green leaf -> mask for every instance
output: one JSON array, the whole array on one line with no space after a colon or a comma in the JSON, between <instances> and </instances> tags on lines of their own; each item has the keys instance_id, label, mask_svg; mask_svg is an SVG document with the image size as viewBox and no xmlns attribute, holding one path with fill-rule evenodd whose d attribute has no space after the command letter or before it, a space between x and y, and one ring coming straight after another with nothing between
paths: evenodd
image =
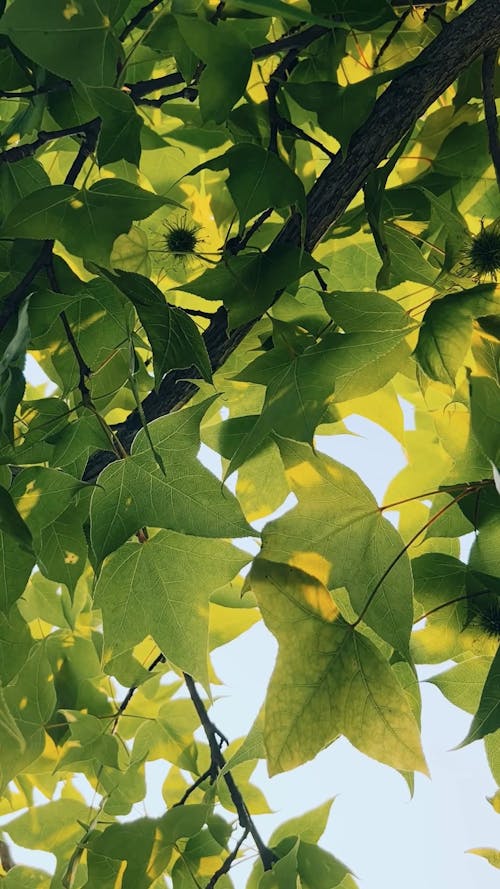
<instances>
[{"instance_id":1,"label":"green leaf","mask_svg":"<svg viewBox=\"0 0 500 889\"><path fill-rule=\"evenodd\" d=\"M115 272L113 276L101 269L102 274L129 299L134 306L150 342L153 354L155 377L155 384L157 389L166 372L175 368L188 368L194 364L207 382L211 382L211 370L209 357L202 337L194 321L181 309L168 305L162 292L148 279L140 275L128 272Z\"/></svg>"},{"instance_id":2,"label":"green leaf","mask_svg":"<svg viewBox=\"0 0 500 889\"><path fill-rule=\"evenodd\" d=\"M439 273L439 269L424 258L419 248L413 239L406 232L395 226L385 225L385 235L390 257L390 286L409 280L427 285L433 285Z\"/></svg>"},{"instance_id":3,"label":"green leaf","mask_svg":"<svg viewBox=\"0 0 500 889\"><path fill-rule=\"evenodd\" d=\"M141 545L135 543L125 544L105 562L96 587L94 604L102 609L105 641L108 657L118 654L151 635L165 655L180 669L208 684L207 662L208 644L208 602L211 593L231 580L248 561L249 557L225 541L187 536L171 531L160 531L152 539Z\"/></svg>"},{"instance_id":4,"label":"green leaf","mask_svg":"<svg viewBox=\"0 0 500 889\"><path fill-rule=\"evenodd\" d=\"M88 190L80 190L68 185L55 185L37 190L20 201L7 218L2 229L2 235L10 237L39 239L58 238L70 252L101 265L108 266L110 254L115 238L129 230L132 221L146 218L161 206L171 201L121 179L107 178L94 183Z\"/></svg>"},{"instance_id":5,"label":"green leaf","mask_svg":"<svg viewBox=\"0 0 500 889\"><path fill-rule=\"evenodd\" d=\"M249 580L258 600L265 623L278 640L279 650L278 659L267 691L265 737L270 775L292 768L312 758L340 734L344 734L359 750L398 769L427 771L420 745L418 728L405 695L387 662L371 642L345 623L325 586L297 568L269 562L260 557L254 563Z\"/></svg>"},{"instance_id":6,"label":"green leaf","mask_svg":"<svg viewBox=\"0 0 500 889\"><path fill-rule=\"evenodd\" d=\"M101 124L96 151L96 156L99 167L124 159L136 166L139 166L141 151L140 137L143 121L130 97L124 91L111 87L87 87L85 91L88 95L92 104L101 120Z\"/></svg>"},{"instance_id":7,"label":"green leaf","mask_svg":"<svg viewBox=\"0 0 500 889\"><path fill-rule=\"evenodd\" d=\"M284 838L290 836L297 836L306 843L310 844L318 842L326 828L331 808L335 798L331 798L319 806L297 817L290 819L283 823L273 831L269 840L269 846L274 847Z\"/></svg>"},{"instance_id":8,"label":"green leaf","mask_svg":"<svg viewBox=\"0 0 500 889\"><path fill-rule=\"evenodd\" d=\"M235 0L234 6L266 17L275 16L279 17L292 21L316 23L319 22L323 23L324 19L320 16L313 15L305 9L292 6L282 0Z\"/></svg>"},{"instance_id":9,"label":"green leaf","mask_svg":"<svg viewBox=\"0 0 500 889\"><path fill-rule=\"evenodd\" d=\"M500 647L497 652L490 667L481 696L478 709L473 719L469 732L460 746L463 746L494 732L500 728Z\"/></svg>"},{"instance_id":10,"label":"green leaf","mask_svg":"<svg viewBox=\"0 0 500 889\"><path fill-rule=\"evenodd\" d=\"M426 196L437 218L437 222L440 228L444 227L446 235L445 240L445 258L443 266L443 271L448 271L453 267L460 257L461 251L469 235L466 223L462 216L455 208L449 209L443 199L439 198L426 188L420 187L420 191Z\"/></svg>"},{"instance_id":11,"label":"green leaf","mask_svg":"<svg viewBox=\"0 0 500 889\"><path fill-rule=\"evenodd\" d=\"M244 230L247 222L259 213L271 207L277 209L296 206L304 220L306 211L305 192L300 179L278 156L256 145L249 143L241 143L230 148L221 156L202 163L189 172L191 176L203 169L220 170L229 169L227 186L238 211L240 223L240 233Z\"/></svg>"},{"instance_id":12,"label":"green leaf","mask_svg":"<svg viewBox=\"0 0 500 889\"><path fill-rule=\"evenodd\" d=\"M8 617L0 612L0 636L1 640L0 653L0 684L6 685L13 680L20 671L27 659L34 642L27 624L20 614L18 608L11 608Z\"/></svg>"},{"instance_id":13,"label":"green leaf","mask_svg":"<svg viewBox=\"0 0 500 889\"><path fill-rule=\"evenodd\" d=\"M17 510L10 494L5 488L0 487L0 530L5 534L13 538L21 548L30 553L32 552L32 536L28 527Z\"/></svg>"},{"instance_id":14,"label":"green leaf","mask_svg":"<svg viewBox=\"0 0 500 889\"><path fill-rule=\"evenodd\" d=\"M273 304L278 291L320 265L308 254L293 246L271 247L267 251L242 255L235 257L227 257L214 268L207 270L200 276L176 289L200 296L205 299L222 301L229 312L230 326L234 328L263 314Z\"/></svg>"},{"instance_id":15,"label":"green leaf","mask_svg":"<svg viewBox=\"0 0 500 889\"><path fill-rule=\"evenodd\" d=\"M27 812L12 820L4 827L14 842L30 846L31 848L49 852L68 850L79 841L82 836L83 832L80 822L87 823L92 811L85 802L74 799L67 798L50 802L44 805L34 807Z\"/></svg>"},{"instance_id":16,"label":"green leaf","mask_svg":"<svg viewBox=\"0 0 500 889\"><path fill-rule=\"evenodd\" d=\"M482 691L491 665L491 657L479 656L470 658L427 680L437 686L448 700L453 704L469 713L475 713L478 708Z\"/></svg>"},{"instance_id":17,"label":"green leaf","mask_svg":"<svg viewBox=\"0 0 500 889\"><path fill-rule=\"evenodd\" d=\"M346 586L353 608L376 633L406 656L413 618L411 571L402 540L390 523L382 515L370 491L352 470L321 454L314 455L307 445L280 439L279 444L289 483L299 502L289 513L266 525L263 534L262 557L273 562L282 562L299 569L332 589Z\"/></svg>"},{"instance_id":18,"label":"green leaf","mask_svg":"<svg viewBox=\"0 0 500 889\"><path fill-rule=\"evenodd\" d=\"M322 294L322 299L326 310L332 319L347 333L355 333L363 331L392 331L399 330L407 332L414 326L414 322L400 304L378 292L368 291L353 292L343 291L335 291Z\"/></svg>"},{"instance_id":19,"label":"green leaf","mask_svg":"<svg viewBox=\"0 0 500 889\"><path fill-rule=\"evenodd\" d=\"M2 793L6 786L19 772L23 772L44 750L46 734L43 727L49 720L54 710L56 699L53 681L53 671L46 654L44 643L38 643L32 650L12 683L4 689L5 702L11 714L15 716L17 727L23 738L22 745L2 745L2 761L0 767L0 786ZM32 817L36 822L38 809L27 813L26 818ZM28 834L25 834L22 841L26 842Z\"/></svg>"},{"instance_id":20,"label":"green leaf","mask_svg":"<svg viewBox=\"0 0 500 889\"><path fill-rule=\"evenodd\" d=\"M82 489L83 483L69 475L58 470L35 466L25 469L16 476L11 488L11 495L16 504L19 513L34 535L51 524L69 507L78 491Z\"/></svg>"},{"instance_id":21,"label":"green leaf","mask_svg":"<svg viewBox=\"0 0 500 889\"><path fill-rule=\"evenodd\" d=\"M116 64L122 56L121 46L113 31L109 17L102 10L97 0L82 0L67 2L63 0L47 0L41 5L33 6L30 0L15 0L3 15L0 24L0 33L6 34L16 47L39 64L60 77L69 79L78 78L89 84L113 83L116 76Z\"/></svg>"},{"instance_id":22,"label":"green leaf","mask_svg":"<svg viewBox=\"0 0 500 889\"><path fill-rule=\"evenodd\" d=\"M174 847L178 840L199 833L209 813L209 807L204 805L186 805L173 808L159 819L141 818L130 823L112 824L100 833L96 833L90 838L88 856L88 879L82 889L102 889L107 885L118 885L116 880L120 880L121 889L148 889L156 878L162 874L169 863Z\"/></svg>"},{"instance_id":23,"label":"green leaf","mask_svg":"<svg viewBox=\"0 0 500 889\"><path fill-rule=\"evenodd\" d=\"M197 459L199 447L199 424L210 402L205 402L155 421L147 426L156 452L160 455L166 470L165 476L158 466L144 431L139 432L134 441L130 457L113 463L100 474L91 502L91 537L94 550L100 560L117 548L142 526L164 527L181 533L210 538L224 537L235 538L254 533L247 524L234 497Z\"/></svg>"},{"instance_id":24,"label":"green leaf","mask_svg":"<svg viewBox=\"0 0 500 889\"><path fill-rule=\"evenodd\" d=\"M385 0L356 0L356 4L349 0L311 0L311 8L315 11L337 15L354 27L364 30L370 30L388 22L394 22L395 12Z\"/></svg>"},{"instance_id":25,"label":"green leaf","mask_svg":"<svg viewBox=\"0 0 500 889\"><path fill-rule=\"evenodd\" d=\"M350 870L330 853L308 842L300 841L298 853L298 869L301 879L306 886L313 886L317 889L333 889L333 887L342 887L344 879L349 878ZM353 880L350 884L351 889L356 885Z\"/></svg>"},{"instance_id":26,"label":"green leaf","mask_svg":"<svg viewBox=\"0 0 500 889\"><path fill-rule=\"evenodd\" d=\"M2 567L0 574L0 610L3 614L8 615L11 607L21 596L35 563L35 556L27 550L25 546L20 546L11 534L7 534L0 530L0 563Z\"/></svg>"},{"instance_id":27,"label":"green leaf","mask_svg":"<svg viewBox=\"0 0 500 889\"><path fill-rule=\"evenodd\" d=\"M203 121L214 121L219 124L225 121L233 107L245 90L252 66L252 57L250 47L244 36L233 22L219 21L217 25L198 19L177 14L176 19L180 33L191 50L207 64L199 80L199 97L200 109Z\"/></svg>"},{"instance_id":28,"label":"green leaf","mask_svg":"<svg viewBox=\"0 0 500 889\"><path fill-rule=\"evenodd\" d=\"M321 128L335 137L340 144L345 154L352 135L360 126L368 115L374 103L377 91L377 85L381 79L385 79L385 75L373 75L368 78L359 82L343 87L336 83L314 82L305 84L292 81L286 84L286 90L297 103L303 107L317 113L319 124Z\"/></svg>"},{"instance_id":29,"label":"green leaf","mask_svg":"<svg viewBox=\"0 0 500 889\"><path fill-rule=\"evenodd\" d=\"M484 742L489 766L493 776L497 784L500 784L500 730L486 736Z\"/></svg>"},{"instance_id":30,"label":"green leaf","mask_svg":"<svg viewBox=\"0 0 500 889\"><path fill-rule=\"evenodd\" d=\"M22 865L15 865L3 878L3 885L2 889L49 889L50 885L50 878L45 872L32 869Z\"/></svg>"},{"instance_id":31,"label":"green leaf","mask_svg":"<svg viewBox=\"0 0 500 889\"><path fill-rule=\"evenodd\" d=\"M265 872L259 882L259 889L288 889L288 887L297 886L298 879L297 856L299 841L296 841L290 850L281 855L278 861L273 862L271 869Z\"/></svg>"},{"instance_id":32,"label":"green leaf","mask_svg":"<svg viewBox=\"0 0 500 889\"><path fill-rule=\"evenodd\" d=\"M48 525L40 530L35 541L35 548L37 555L37 561L41 571L48 579L66 584L70 594L74 592L78 580L85 568L88 548L80 517L73 508L69 508Z\"/></svg>"},{"instance_id":33,"label":"green leaf","mask_svg":"<svg viewBox=\"0 0 500 889\"><path fill-rule=\"evenodd\" d=\"M413 657L417 663L438 663L455 657L464 649L461 634L467 619L467 609L465 589L466 566L456 558L442 553L427 553L413 560L412 565L415 588L415 598L421 605L424 612L431 612L426 619L426 626L412 634L411 647Z\"/></svg>"},{"instance_id":34,"label":"green leaf","mask_svg":"<svg viewBox=\"0 0 500 889\"><path fill-rule=\"evenodd\" d=\"M290 349L277 349L258 358L241 372L237 378L247 381L268 384L261 414L232 456L228 474L237 469L253 456L269 435L273 433L312 444L313 436L330 403L342 402L374 392L390 380L400 366L403 355L407 355L409 350L405 342L406 330L386 331L366 331L344 334L327 331L321 340L305 348L301 355L290 355Z\"/></svg>"},{"instance_id":35,"label":"green leaf","mask_svg":"<svg viewBox=\"0 0 500 889\"><path fill-rule=\"evenodd\" d=\"M482 376L474 376L469 378L470 388L471 418L473 431L487 457L492 461L495 466L500 466L500 388L494 379Z\"/></svg>"},{"instance_id":36,"label":"green leaf","mask_svg":"<svg viewBox=\"0 0 500 889\"><path fill-rule=\"evenodd\" d=\"M0 166L0 191L2 198L1 216L2 220L15 208L19 200L37 190L50 185L50 179L39 162L33 158L27 157L13 164L5 163Z\"/></svg>"},{"instance_id":37,"label":"green leaf","mask_svg":"<svg viewBox=\"0 0 500 889\"><path fill-rule=\"evenodd\" d=\"M417 361L426 374L432 379L454 386L457 373L462 364L470 344L472 332L472 322L474 318L489 315L498 315L500 303L494 285L480 284L472 289L450 294L433 301L425 313L415 353Z\"/></svg>"},{"instance_id":38,"label":"green leaf","mask_svg":"<svg viewBox=\"0 0 500 889\"><path fill-rule=\"evenodd\" d=\"M30 339L29 316L28 318L29 295L21 305L18 313L16 331L5 347L3 354L0 359L0 429L12 442L13 438L13 421L16 410L24 394L25 386L25 381L23 373L26 351Z\"/></svg>"}]
</instances>

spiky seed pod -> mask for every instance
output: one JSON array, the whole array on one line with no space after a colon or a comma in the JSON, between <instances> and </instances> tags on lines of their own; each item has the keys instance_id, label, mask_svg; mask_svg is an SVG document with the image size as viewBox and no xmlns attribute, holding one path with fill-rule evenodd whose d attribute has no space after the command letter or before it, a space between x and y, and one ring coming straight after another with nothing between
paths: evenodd
<instances>
[{"instance_id":1,"label":"spiky seed pod","mask_svg":"<svg viewBox=\"0 0 500 889\"><path fill-rule=\"evenodd\" d=\"M188 222L186 217L170 222L165 222L166 232L164 235L164 250L176 260L181 262L185 262L191 257L195 256L197 248L202 241L198 236L201 227L196 224Z\"/></svg>"},{"instance_id":2,"label":"spiky seed pod","mask_svg":"<svg viewBox=\"0 0 500 889\"><path fill-rule=\"evenodd\" d=\"M497 282L497 274L500 270L500 217L486 227L482 221L480 231L476 235L472 236L463 253L462 270L464 274L470 274L478 282L489 280Z\"/></svg>"}]
</instances>

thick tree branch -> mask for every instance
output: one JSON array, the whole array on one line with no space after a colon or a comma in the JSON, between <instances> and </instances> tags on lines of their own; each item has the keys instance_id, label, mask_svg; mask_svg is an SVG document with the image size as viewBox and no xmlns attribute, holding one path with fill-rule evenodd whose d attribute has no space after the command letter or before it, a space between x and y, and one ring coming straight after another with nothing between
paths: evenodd
<instances>
[{"instance_id":1,"label":"thick tree branch","mask_svg":"<svg viewBox=\"0 0 500 889\"><path fill-rule=\"evenodd\" d=\"M368 118L353 136L345 156L339 152L324 170L307 196L307 214L306 249L312 250L328 230L339 218L362 187L367 177L386 157L407 131L426 110L477 57L500 44L500 13L497 0L478 0L457 18L424 49L413 65L396 77L376 102ZM195 368L171 372L166 375L157 391L150 392L142 405L148 422L182 407L196 392L195 384L186 380L200 376ZM220 307L203 335L214 371L221 367L252 327L252 321L227 334L227 313ZM300 244L300 220L294 215L274 240L273 245ZM134 412L115 429L127 450L141 425L138 413ZM84 477L92 481L112 458L109 454L95 454L89 463Z\"/></svg>"},{"instance_id":2,"label":"thick tree branch","mask_svg":"<svg viewBox=\"0 0 500 889\"><path fill-rule=\"evenodd\" d=\"M486 51L483 57L482 70L482 79L483 99L485 116L488 132L489 150L493 163L498 184L500 188L500 143L496 107L494 82L498 51L498 46Z\"/></svg>"}]
</instances>

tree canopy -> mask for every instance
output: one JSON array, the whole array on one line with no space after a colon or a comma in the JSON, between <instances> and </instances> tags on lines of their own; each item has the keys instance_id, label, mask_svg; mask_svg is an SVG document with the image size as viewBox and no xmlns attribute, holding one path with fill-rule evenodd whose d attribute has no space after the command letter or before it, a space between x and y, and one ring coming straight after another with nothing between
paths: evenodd
<instances>
[{"instance_id":1,"label":"tree canopy","mask_svg":"<svg viewBox=\"0 0 500 889\"><path fill-rule=\"evenodd\" d=\"M373 0L1 0L0 5L0 813L6 819L0 874L5 889L232 889L232 867L242 856L256 856L247 889L355 889L351 869L319 845L329 812L328 804L286 822L265 840L255 822L264 798L249 780L258 760L266 760L269 776L300 766L343 735L357 750L399 771L412 790L415 772L428 773L420 738L420 694L416 664L448 664L435 681L445 697L472 715L464 745L483 739L494 780L500 785L500 478L499 212L500 150L496 112L500 31L498 0L416 4ZM218 681L209 654L261 621L279 643L276 664L259 715L244 739L228 739L209 716ZM380 423L404 448L408 459L380 504L355 472L314 448L315 434L342 434L352 414ZM165 814L123 821L146 796L145 765L160 759L171 764L163 789ZM56 855L55 875L12 862L8 840ZM201 443L221 457L222 481L198 460ZM255 523L277 511L292 493L294 505L256 532ZM34 358L50 382L35 384L26 356ZM94 792L91 804L72 781L82 774ZM500 850L476 849L493 867L500 867ZM415 429L404 429L402 401L414 410ZM460 537L475 535L467 561L460 557ZM252 560L247 538L259 543Z\"/></svg>"}]
</instances>

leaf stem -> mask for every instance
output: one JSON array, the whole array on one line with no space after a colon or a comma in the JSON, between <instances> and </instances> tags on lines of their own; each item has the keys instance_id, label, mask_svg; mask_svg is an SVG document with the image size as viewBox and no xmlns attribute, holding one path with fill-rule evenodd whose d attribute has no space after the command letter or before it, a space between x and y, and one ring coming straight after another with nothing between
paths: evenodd
<instances>
[{"instance_id":1,"label":"leaf stem","mask_svg":"<svg viewBox=\"0 0 500 889\"><path fill-rule=\"evenodd\" d=\"M480 591L465 594L454 598L438 605L428 611L414 620L414 623L418 623L433 614L444 608L462 601L466 601L470 599L489 594L489 590L485 589Z\"/></svg>"},{"instance_id":2,"label":"leaf stem","mask_svg":"<svg viewBox=\"0 0 500 889\"><path fill-rule=\"evenodd\" d=\"M385 570L375 585L368 597L358 617L352 625L353 629L361 622L375 597L378 591L389 574L401 558L424 531L428 528L453 505L470 493L469 488L459 494L453 500L446 504L419 529L391 562Z\"/></svg>"}]
</instances>

